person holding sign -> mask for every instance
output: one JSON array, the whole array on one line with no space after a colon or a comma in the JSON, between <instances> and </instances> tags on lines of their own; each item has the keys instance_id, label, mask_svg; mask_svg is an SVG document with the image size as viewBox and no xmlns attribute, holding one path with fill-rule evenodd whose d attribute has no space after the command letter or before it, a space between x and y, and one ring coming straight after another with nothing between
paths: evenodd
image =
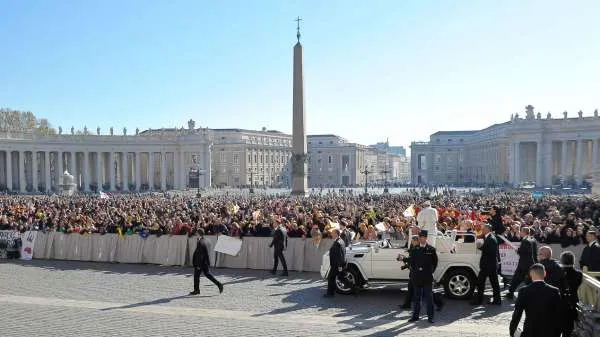
<instances>
[{"instance_id":1,"label":"person holding sign","mask_svg":"<svg viewBox=\"0 0 600 337\"><path fill-rule=\"evenodd\" d=\"M202 273L211 281L218 287L220 293L224 292L223 291L223 285L217 280L214 277L209 270L210 260L207 247L204 241L204 231L201 227L197 232L200 236L198 240L197 246L194 252L193 257L194 275L193 279L194 285L194 289L189 295L196 295L200 294L199 283L199 278Z\"/></svg>"}]
</instances>

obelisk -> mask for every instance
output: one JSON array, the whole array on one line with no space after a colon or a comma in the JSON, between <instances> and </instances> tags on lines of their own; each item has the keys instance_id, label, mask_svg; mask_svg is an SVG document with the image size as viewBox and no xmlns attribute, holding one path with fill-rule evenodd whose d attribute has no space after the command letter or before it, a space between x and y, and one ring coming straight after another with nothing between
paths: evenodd
<instances>
[{"instance_id":1,"label":"obelisk","mask_svg":"<svg viewBox=\"0 0 600 337\"><path fill-rule=\"evenodd\" d=\"M307 196L307 169L306 165L307 153L306 126L304 104L303 61L303 50L300 41L300 29L299 24L301 20L298 16L296 20L297 24L297 42L293 49L293 136L292 177L292 196Z\"/></svg>"}]
</instances>

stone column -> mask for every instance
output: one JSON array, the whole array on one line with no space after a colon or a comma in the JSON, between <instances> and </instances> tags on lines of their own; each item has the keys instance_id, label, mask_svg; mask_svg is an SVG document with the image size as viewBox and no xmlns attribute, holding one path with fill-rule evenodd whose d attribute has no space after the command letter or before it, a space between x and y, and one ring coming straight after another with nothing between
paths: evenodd
<instances>
[{"instance_id":1,"label":"stone column","mask_svg":"<svg viewBox=\"0 0 600 337\"><path fill-rule=\"evenodd\" d=\"M178 157L179 163L179 189L182 189L187 186L187 182L186 180L187 174L187 170L186 170L185 169L185 162L184 164L185 153L182 148L179 152L179 159Z\"/></svg>"},{"instance_id":2,"label":"stone column","mask_svg":"<svg viewBox=\"0 0 600 337\"><path fill-rule=\"evenodd\" d=\"M137 192L139 192L141 187L141 162L140 158L141 154L140 152L136 152L135 155L135 188Z\"/></svg>"},{"instance_id":3,"label":"stone column","mask_svg":"<svg viewBox=\"0 0 600 337\"><path fill-rule=\"evenodd\" d=\"M32 155L32 178L33 192L36 193L38 192L38 186L39 182L38 175L38 167L37 152L38 151L35 150L31 151Z\"/></svg>"},{"instance_id":4,"label":"stone column","mask_svg":"<svg viewBox=\"0 0 600 337\"><path fill-rule=\"evenodd\" d=\"M103 178L102 171L101 159L102 157L102 152L96 152L96 160L95 164L96 170L95 168L96 179L97 191L101 191L102 189L102 176Z\"/></svg>"},{"instance_id":5,"label":"stone column","mask_svg":"<svg viewBox=\"0 0 600 337\"><path fill-rule=\"evenodd\" d=\"M598 164L598 139L593 139L592 142L592 172L594 173Z\"/></svg>"},{"instance_id":6,"label":"stone column","mask_svg":"<svg viewBox=\"0 0 600 337\"><path fill-rule=\"evenodd\" d=\"M126 151L122 153L123 162L122 163L123 170L122 175L122 191L130 192L129 191L129 169L128 152Z\"/></svg>"},{"instance_id":7,"label":"stone column","mask_svg":"<svg viewBox=\"0 0 600 337\"><path fill-rule=\"evenodd\" d=\"M577 140L576 162L576 164L575 177L577 185L581 185L583 181L583 168L584 170L583 163L583 138L582 140L581 138Z\"/></svg>"},{"instance_id":8,"label":"stone column","mask_svg":"<svg viewBox=\"0 0 600 337\"><path fill-rule=\"evenodd\" d=\"M154 153L152 149L148 154L148 182L150 191L154 190L154 186L155 166Z\"/></svg>"},{"instance_id":9,"label":"stone column","mask_svg":"<svg viewBox=\"0 0 600 337\"><path fill-rule=\"evenodd\" d=\"M519 140L514 143L515 153L515 157L514 162L515 166L515 170L514 174L515 178L514 185L515 187L519 187L521 182L521 168L520 157L521 151L520 144Z\"/></svg>"},{"instance_id":10,"label":"stone column","mask_svg":"<svg viewBox=\"0 0 600 337\"><path fill-rule=\"evenodd\" d=\"M12 151L7 149L6 154L6 185L8 190L12 192L13 187L13 183L12 178L13 178L12 173Z\"/></svg>"},{"instance_id":11,"label":"stone column","mask_svg":"<svg viewBox=\"0 0 600 337\"><path fill-rule=\"evenodd\" d=\"M45 174L45 191L50 193L51 189L51 181L50 164L50 160L51 152L49 151L45 151L44 154L44 162L45 166L44 170Z\"/></svg>"},{"instance_id":12,"label":"stone column","mask_svg":"<svg viewBox=\"0 0 600 337\"><path fill-rule=\"evenodd\" d=\"M69 166L69 170L68 168L69 173L75 177L76 175L76 170L75 153L77 152L71 151L70 153ZM77 180L76 178L75 180Z\"/></svg>"},{"instance_id":13,"label":"stone column","mask_svg":"<svg viewBox=\"0 0 600 337\"><path fill-rule=\"evenodd\" d=\"M568 140L563 140L562 142L561 157L561 173L563 180L567 178L568 176L568 171L567 173L568 165L568 157L567 159L568 151Z\"/></svg>"},{"instance_id":14,"label":"stone column","mask_svg":"<svg viewBox=\"0 0 600 337\"><path fill-rule=\"evenodd\" d=\"M83 181L84 186L83 187L85 192L90 192L90 187L89 189L90 183L91 185L89 170L90 172L89 154L88 150L83 152L84 156L84 159L82 173L84 178Z\"/></svg>"},{"instance_id":15,"label":"stone column","mask_svg":"<svg viewBox=\"0 0 600 337\"><path fill-rule=\"evenodd\" d=\"M115 161L115 153L111 151L109 154L108 167L110 173L109 177L110 185L110 191L115 191L115 188L116 174L114 165Z\"/></svg>"},{"instance_id":16,"label":"stone column","mask_svg":"<svg viewBox=\"0 0 600 337\"><path fill-rule=\"evenodd\" d=\"M179 156L178 151L174 151L173 154L173 187L176 191L180 189L180 175L179 160Z\"/></svg>"},{"instance_id":17,"label":"stone column","mask_svg":"<svg viewBox=\"0 0 600 337\"><path fill-rule=\"evenodd\" d=\"M536 186L539 187L543 186L543 141L539 139L536 143Z\"/></svg>"},{"instance_id":18,"label":"stone column","mask_svg":"<svg viewBox=\"0 0 600 337\"><path fill-rule=\"evenodd\" d=\"M61 191L61 186L63 183L62 178L64 171L63 151L57 151L57 169L58 167L56 174L56 185L57 191Z\"/></svg>"},{"instance_id":19,"label":"stone column","mask_svg":"<svg viewBox=\"0 0 600 337\"><path fill-rule=\"evenodd\" d=\"M161 152L161 172L160 170L161 177L161 189L162 191L166 191L166 179L167 175L166 172L167 168L166 161L166 152L162 151L164 152Z\"/></svg>"},{"instance_id":20,"label":"stone column","mask_svg":"<svg viewBox=\"0 0 600 337\"><path fill-rule=\"evenodd\" d=\"M19 151L19 184L20 192L25 193L26 191L26 186L25 165L25 151Z\"/></svg>"}]
</instances>

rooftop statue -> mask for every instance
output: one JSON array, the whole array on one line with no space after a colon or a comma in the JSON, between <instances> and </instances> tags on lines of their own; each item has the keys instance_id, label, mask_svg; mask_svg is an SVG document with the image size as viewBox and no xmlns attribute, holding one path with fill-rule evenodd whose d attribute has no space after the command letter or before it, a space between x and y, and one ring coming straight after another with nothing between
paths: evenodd
<instances>
[{"instance_id":1,"label":"rooftop statue","mask_svg":"<svg viewBox=\"0 0 600 337\"><path fill-rule=\"evenodd\" d=\"M139 128L136 128L136 135L139 135Z\"/></svg>"},{"instance_id":2,"label":"rooftop statue","mask_svg":"<svg viewBox=\"0 0 600 337\"><path fill-rule=\"evenodd\" d=\"M582 119L583 117L583 112L580 110L578 113L579 118Z\"/></svg>"},{"instance_id":3,"label":"rooftop statue","mask_svg":"<svg viewBox=\"0 0 600 337\"><path fill-rule=\"evenodd\" d=\"M564 118L565 119L569 118L568 117L568 112L566 111L563 112Z\"/></svg>"},{"instance_id":4,"label":"rooftop statue","mask_svg":"<svg viewBox=\"0 0 600 337\"><path fill-rule=\"evenodd\" d=\"M97 135L100 135L100 127L97 127L97 131L96 129L97 132Z\"/></svg>"},{"instance_id":5,"label":"rooftop statue","mask_svg":"<svg viewBox=\"0 0 600 337\"><path fill-rule=\"evenodd\" d=\"M74 135L75 134L73 125L71 128L71 135Z\"/></svg>"},{"instance_id":6,"label":"rooftop statue","mask_svg":"<svg viewBox=\"0 0 600 337\"><path fill-rule=\"evenodd\" d=\"M125 126L123 129L123 135L127 135L127 129Z\"/></svg>"},{"instance_id":7,"label":"rooftop statue","mask_svg":"<svg viewBox=\"0 0 600 337\"><path fill-rule=\"evenodd\" d=\"M541 114L542 113L538 112L536 117L537 117L538 120L541 119Z\"/></svg>"},{"instance_id":8,"label":"rooftop statue","mask_svg":"<svg viewBox=\"0 0 600 337\"><path fill-rule=\"evenodd\" d=\"M194 130L195 126L195 120L194 122L191 118L188 122L188 129L190 130Z\"/></svg>"},{"instance_id":9,"label":"rooftop statue","mask_svg":"<svg viewBox=\"0 0 600 337\"><path fill-rule=\"evenodd\" d=\"M87 126L84 126L84 135L87 135L88 134L88 130Z\"/></svg>"},{"instance_id":10,"label":"rooftop statue","mask_svg":"<svg viewBox=\"0 0 600 337\"><path fill-rule=\"evenodd\" d=\"M60 125L58 129L58 134L61 135L62 133L62 128Z\"/></svg>"},{"instance_id":11,"label":"rooftop statue","mask_svg":"<svg viewBox=\"0 0 600 337\"><path fill-rule=\"evenodd\" d=\"M551 119L551 114L552 113L548 112L547 117L547 119Z\"/></svg>"},{"instance_id":12,"label":"rooftop statue","mask_svg":"<svg viewBox=\"0 0 600 337\"><path fill-rule=\"evenodd\" d=\"M113 127L110 127L110 135L113 136L114 134L114 132Z\"/></svg>"},{"instance_id":13,"label":"rooftop statue","mask_svg":"<svg viewBox=\"0 0 600 337\"><path fill-rule=\"evenodd\" d=\"M594 113L594 117L598 117L598 109L595 109Z\"/></svg>"}]
</instances>

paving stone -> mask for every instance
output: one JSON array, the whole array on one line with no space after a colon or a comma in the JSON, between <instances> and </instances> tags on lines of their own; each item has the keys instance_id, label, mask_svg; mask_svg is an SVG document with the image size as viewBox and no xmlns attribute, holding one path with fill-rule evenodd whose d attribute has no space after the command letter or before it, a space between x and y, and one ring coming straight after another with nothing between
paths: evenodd
<instances>
[{"instance_id":1,"label":"paving stone","mask_svg":"<svg viewBox=\"0 0 600 337\"><path fill-rule=\"evenodd\" d=\"M225 293L219 294L217 288L205 278L201 278L201 296L187 296L192 287L191 269L149 265L108 264L64 261L33 260L0 264L0 336L128 336L327 336L339 335L356 336L406 336L491 337L506 336L512 309L511 303L507 302L500 307L471 307L467 302L448 300L443 310L436 313L436 324L430 325L425 318L415 324L407 322L411 312L399 310L397 305L402 302L404 294L396 287L366 290L355 296L337 296L332 299L322 298L325 284L316 273L292 273L286 278L274 277L265 271L225 269L214 269L213 274L225 284Z\"/></svg>"}]
</instances>

